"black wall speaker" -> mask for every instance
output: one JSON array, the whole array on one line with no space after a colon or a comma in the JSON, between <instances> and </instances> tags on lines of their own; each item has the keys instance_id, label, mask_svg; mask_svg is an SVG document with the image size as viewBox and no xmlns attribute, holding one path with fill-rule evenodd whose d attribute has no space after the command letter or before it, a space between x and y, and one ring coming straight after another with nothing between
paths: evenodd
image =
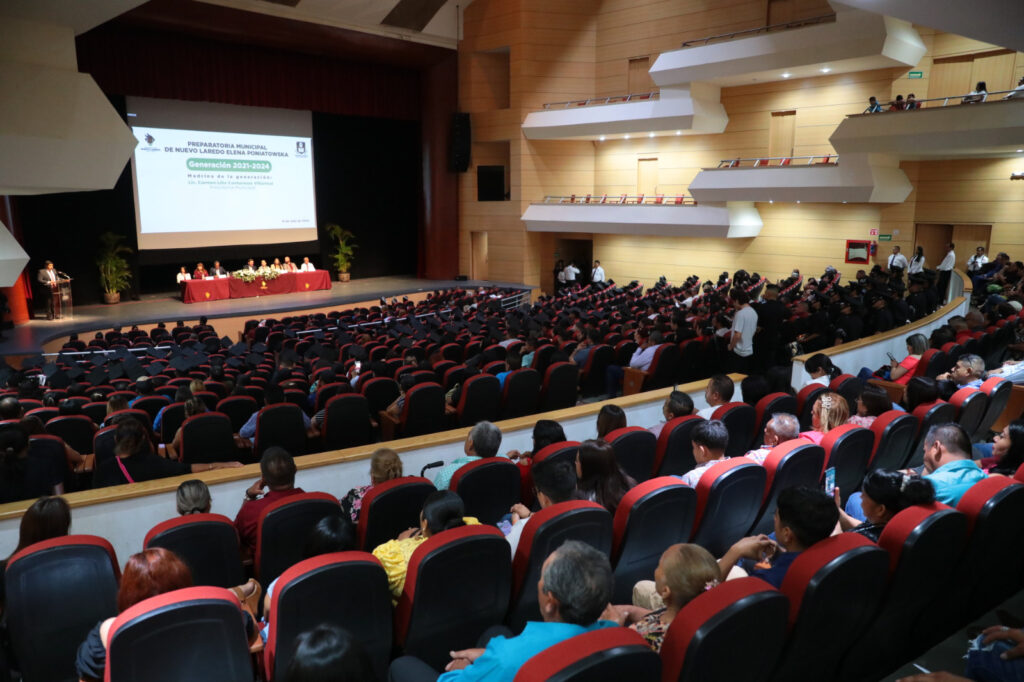
<instances>
[{"instance_id":1,"label":"black wall speaker","mask_svg":"<svg viewBox=\"0 0 1024 682\"><path fill-rule=\"evenodd\" d=\"M449 160L449 167L452 172L467 172L470 161L471 129L470 124L470 117L468 113L457 112L453 114L451 129L451 138Z\"/></svg>"},{"instance_id":2,"label":"black wall speaker","mask_svg":"<svg viewBox=\"0 0 1024 682\"><path fill-rule=\"evenodd\" d=\"M500 166L477 166L477 179L478 201L503 201L505 198L505 167Z\"/></svg>"}]
</instances>

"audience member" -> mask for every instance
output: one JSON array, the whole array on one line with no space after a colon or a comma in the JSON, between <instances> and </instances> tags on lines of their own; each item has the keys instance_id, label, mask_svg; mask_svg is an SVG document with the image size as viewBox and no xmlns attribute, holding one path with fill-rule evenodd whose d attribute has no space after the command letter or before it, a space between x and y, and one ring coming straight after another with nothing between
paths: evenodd
<instances>
[{"instance_id":1,"label":"audience member","mask_svg":"<svg viewBox=\"0 0 1024 682\"><path fill-rule=\"evenodd\" d=\"M552 444L567 441L563 428L557 421L546 419L536 421L532 434L532 450L523 454L517 450L511 450L506 456L515 461L523 461L526 465L535 453Z\"/></svg>"},{"instance_id":2,"label":"audience member","mask_svg":"<svg viewBox=\"0 0 1024 682\"><path fill-rule=\"evenodd\" d=\"M516 349L506 350L505 365L504 371L500 372L496 375L499 380L499 385L503 390L507 377L512 373L522 367L522 358Z\"/></svg>"},{"instance_id":3,"label":"audience member","mask_svg":"<svg viewBox=\"0 0 1024 682\"><path fill-rule=\"evenodd\" d=\"M987 264L989 260L986 254L986 250L984 246L977 246L974 254L967 260L966 268L968 275L973 275L979 272L983 266Z\"/></svg>"},{"instance_id":4,"label":"audience member","mask_svg":"<svg viewBox=\"0 0 1024 682\"><path fill-rule=\"evenodd\" d=\"M728 445L729 433L723 422L719 420L709 420L698 423L694 428L691 435L693 455L696 462L696 467L681 476L682 480L691 487L695 488L704 472L716 464L725 460L725 451Z\"/></svg>"},{"instance_id":5,"label":"audience member","mask_svg":"<svg viewBox=\"0 0 1024 682\"><path fill-rule=\"evenodd\" d=\"M811 377L811 380L805 383L804 387L814 384L818 384L828 388L831 382L831 380L841 375L841 370L833 365L830 358L826 355L822 353L817 353L809 358L804 365L805 369Z\"/></svg>"},{"instance_id":6,"label":"audience member","mask_svg":"<svg viewBox=\"0 0 1024 682\"><path fill-rule=\"evenodd\" d=\"M954 382L958 388L980 388L982 384L988 377L985 367L985 361L980 356L972 354L961 355L949 372L939 374L935 379L940 380L948 380Z\"/></svg>"},{"instance_id":7,"label":"audience member","mask_svg":"<svg viewBox=\"0 0 1024 682\"><path fill-rule=\"evenodd\" d=\"M606 555L582 542L569 539L545 559L537 589L542 622L530 621L517 637L509 631L503 636L493 636L484 647L451 652L453 660L446 666L446 672L437 678L438 682L470 682L478 680L511 682L523 664L536 654L571 637L598 629L617 626L609 621L599 620L611 596L613 580L611 567ZM433 679L436 674L429 666L415 658L404 657L393 663L389 673L394 682L423 679Z\"/></svg>"},{"instance_id":8,"label":"audience member","mask_svg":"<svg viewBox=\"0 0 1024 682\"><path fill-rule=\"evenodd\" d=\"M370 484L353 488L339 500L343 511L354 523L358 523L362 500L365 495L373 486L403 476L403 467L401 459L395 451L388 448L379 448L372 453L370 460Z\"/></svg>"},{"instance_id":9,"label":"audience member","mask_svg":"<svg viewBox=\"0 0 1024 682\"><path fill-rule=\"evenodd\" d=\"M843 531L858 533L877 543L884 527L896 514L910 506L930 504L935 498L935 492L930 481L903 472L874 469L865 476L859 497L861 515L855 517L842 510L840 500L840 491L838 487L834 490L835 501L840 514L839 523Z\"/></svg>"},{"instance_id":10,"label":"audience member","mask_svg":"<svg viewBox=\"0 0 1024 682\"><path fill-rule=\"evenodd\" d=\"M963 98L962 103L966 104L973 103L983 103L987 98L987 85L985 81L979 81L971 92Z\"/></svg>"},{"instance_id":11,"label":"audience member","mask_svg":"<svg viewBox=\"0 0 1024 682\"><path fill-rule=\"evenodd\" d=\"M697 415L705 419L710 419L713 414L718 407L731 401L735 388L733 380L729 376L721 374L711 376L705 390L705 399L709 406L698 410Z\"/></svg>"},{"instance_id":12,"label":"audience member","mask_svg":"<svg viewBox=\"0 0 1024 682\"><path fill-rule=\"evenodd\" d=\"M995 434L993 442L973 445L974 456L981 456L979 463L982 468L990 474L1001 474L1012 478L1016 472L1024 463L1024 420L1016 420L1006 425L1003 430Z\"/></svg>"},{"instance_id":13,"label":"audience member","mask_svg":"<svg viewBox=\"0 0 1024 682\"><path fill-rule=\"evenodd\" d=\"M857 413L849 418L846 423L855 425L865 428L870 428L877 417L892 409L892 404L887 392L883 388L870 384L866 384L857 399Z\"/></svg>"},{"instance_id":14,"label":"audience member","mask_svg":"<svg viewBox=\"0 0 1024 682\"><path fill-rule=\"evenodd\" d=\"M784 489L779 493L775 518L775 541L765 535L746 537L734 544L719 561L722 575L727 577L741 559L762 563L755 564L749 575L760 578L780 589L786 573L794 560L805 550L831 535L839 519L839 512L833 499L820 490L804 486ZM770 560L770 566L764 567L764 563Z\"/></svg>"},{"instance_id":15,"label":"audience member","mask_svg":"<svg viewBox=\"0 0 1024 682\"><path fill-rule=\"evenodd\" d=\"M171 442L166 445L166 456L171 459L176 460L182 460L182 444L184 425L184 421L176 431ZM185 420L196 415L205 413L207 410L205 402L201 398L191 397L185 402L184 409Z\"/></svg>"},{"instance_id":16,"label":"audience member","mask_svg":"<svg viewBox=\"0 0 1024 682\"><path fill-rule=\"evenodd\" d=\"M390 591L394 600L401 596L404 586L409 560L417 547L428 538L443 531L467 525L475 525L479 523L475 518L465 516L465 508L462 500L456 493L446 490L439 490L432 493L426 498L420 516L419 528L411 528L399 534L398 538L389 541L375 548L372 553L380 562L387 574Z\"/></svg>"},{"instance_id":17,"label":"audience member","mask_svg":"<svg viewBox=\"0 0 1024 682\"><path fill-rule=\"evenodd\" d=\"M575 464L578 481L578 489L582 498L598 503L607 509L613 515L623 496L638 483L619 467L613 446L600 439L582 441L576 457Z\"/></svg>"},{"instance_id":18,"label":"audience member","mask_svg":"<svg viewBox=\"0 0 1024 682\"><path fill-rule=\"evenodd\" d=\"M176 492L176 506L178 514L182 516L210 512L212 504L211 494L207 485L202 480L192 479L181 483Z\"/></svg>"},{"instance_id":19,"label":"audience member","mask_svg":"<svg viewBox=\"0 0 1024 682\"><path fill-rule=\"evenodd\" d=\"M862 113L866 114L879 113L883 111L881 105L877 101L876 96L870 96L868 106Z\"/></svg>"},{"instance_id":20,"label":"audience member","mask_svg":"<svg viewBox=\"0 0 1024 682\"><path fill-rule=\"evenodd\" d=\"M773 415L766 424L764 431L762 447L747 452L745 456L762 465L774 447L783 443L800 438L799 421L794 415L780 412Z\"/></svg>"},{"instance_id":21,"label":"audience member","mask_svg":"<svg viewBox=\"0 0 1024 682\"><path fill-rule=\"evenodd\" d=\"M345 630L335 625L323 623L303 633L296 637L293 656L286 673L284 682L373 682L377 679L369 656L358 640Z\"/></svg>"},{"instance_id":22,"label":"audience member","mask_svg":"<svg viewBox=\"0 0 1024 682\"><path fill-rule=\"evenodd\" d=\"M771 392L769 386L767 379L761 374L752 374L747 376L742 380L740 385L741 395L744 403L756 408L757 403Z\"/></svg>"},{"instance_id":23,"label":"audience member","mask_svg":"<svg viewBox=\"0 0 1024 682\"><path fill-rule=\"evenodd\" d=\"M928 377L914 377L907 383L907 387L904 393L903 406L907 412L912 413L918 406L931 404L939 400L939 391L937 381Z\"/></svg>"},{"instance_id":24,"label":"audience member","mask_svg":"<svg viewBox=\"0 0 1024 682\"><path fill-rule=\"evenodd\" d=\"M59 496L44 496L36 500L23 514L20 521L18 542L8 558L0 562L0 613L2 613L5 602L6 591L4 578L7 564L12 557L25 548L42 541L68 535L71 523L71 514L70 507L65 499Z\"/></svg>"},{"instance_id":25,"label":"audience member","mask_svg":"<svg viewBox=\"0 0 1024 682\"><path fill-rule=\"evenodd\" d=\"M662 413L665 421L659 423L647 429L657 437L659 437L664 425L673 419L684 416L689 416L693 414L694 408L693 402L689 395L684 392L673 390L666 399L663 405Z\"/></svg>"},{"instance_id":26,"label":"audience member","mask_svg":"<svg viewBox=\"0 0 1024 682\"><path fill-rule=\"evenodd\" d=\"M816 399L812 409L812 430L800 433L800 437L813 443L819 445L827 433L834 428L845 424L849 418L849 407L847 401L840 394L833 392L824 392Z\"/></svg>"},{"instance_id":27,"label":"audience member","mask_svg":"<svg viewBox=\"0 0 1024 682\"><path fill-rule=\"evenodd\" d=\"M751 372L754 349L754 337L757 329L758 317L757 311L751 307L749 294L741 288L736 287L730 291L729 298L736 309L732 322L731 333L728 348L730 352L731 370L736 372L747 373Z\"/></svg>"},{"instance_id":28,"label":"audience member","mask_svg":"<svg viewBox=\"0 0 1024 682\"><path fill-rule=\"evenodd\" d=\"M574 500L578 498L576 469L569 462L556 460L548 460L534 463L531 470L538 505L542 509L557 503ZM515 504L511 509L511 517L512 527L506 538L510 545L512 558L514 559L522 532L532 516L532 512L524 504Z\"/></svg>"},{"instance_id":29,"label":"audience member","mask_svg":"<svg viewBox=\"0 0 1024 682\"><path fill-rule=\"evenodd\" d=\"M449 486L452 475L465 464L484 458L495 457L498 453L502 438L502 434L499 428L491 422L481 421L472 427L464 443L464 455L456 458L440 469L434 480L435 487L439 490L447 490Z\"/></svg>"},{"instance_id":30,"label":"audience member","mask_svg":"<svg viewBox=\"0 0 1024 682\"><path fill-rule=\"evenodd\" d=\"M35 498L45 495L62 495L65 467L65 460L55 461L51 458L29 457L29 435L27 430L17 422L0 429L0 503L4 503Z\"/></svg>"},{"instance_id":31,"label":"audience member","mask_svg":"<svg viewBox=\"0 0 1024 682\"><path fill-rule=\"evenodd\" d=\"M627 426L627 421L625 413L619 405L611 404L605 404L600 410L597 417L597 438L604 438L613 431Z\"/></svg>"},{"instance_id":32,"label":"audience member","mask_svg":"<svg viewBox=\"0 0 1024 682\"><path fill-rule=\"evenodd\" d=\"M638 345L629 362L629 367L645 372L649 369L658 348L663 342L663 337L660 331L650 331L644 327L634 332L634 340ZM606 392L608 396L614 397L620 394L624 373L623 367L612 363L606 370Z\"/></svg>"},{"instance_id":33,"label":"audience member","mask_svg":"<svg viewBox=\"0 0 1024 682\"><path fill-rule=\"evenodd\" d=\"M605 612L604 617L629 627L641 634L655 652L660 652L665 635L672 622L681 609L696 597L718 585L721 579L719 564L706 549L695 544L674 544L664 551L655 570L653 581L642 581L634 587L634 602L647 601L650 605L650 609L639 603L634 606L611 606Z\"/></svg>"},{"instance_id":34,"label":"audience member","mask_svg":"<svg viewBox=\"0 0 1024 682\"><path fill-rule=\"evenodd\" d=\"M245 492L245 499L238 512L234 521L243 552L250 552L255 549L259 518L264 509L278 500L306 492L301 488L294 486L296 469L294 458L283 448L275 446L269 448L263 453L260 463L261 478L252 484Z\"/></svg>"},{"instance_id":35,"label":"audience member","mask_svg":"<svg viewBox=\"0 0 1024 682\"><path fill-rule=\"evenodd\" d=\"M932 426L927 433L923 442L924 456L923 476L933 484L936 501L955 507L964 493L974 484L985 477L984 471L970 457L971 447L970 438L961 426L954 423Z\"/></svg>"}]
</instances>

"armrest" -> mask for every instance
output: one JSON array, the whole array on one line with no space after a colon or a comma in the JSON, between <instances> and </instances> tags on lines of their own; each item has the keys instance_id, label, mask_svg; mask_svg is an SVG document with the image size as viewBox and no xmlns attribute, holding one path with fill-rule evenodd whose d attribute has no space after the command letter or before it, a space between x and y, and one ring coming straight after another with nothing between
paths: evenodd
<instances>
[{"instance_id":1,"label":"armrest","mask_svg":"<svg viewBox=\"0 0 1024 682\"><path fill-rule=\"evenodd\" d=\"M380 421L381 437L382 441L394 440L399 429L400 425L400 421L383 410L379 412Z\"/></svg>"},{"instance_id":2,"label":"armrest","mask_svg":"<svg viewBox=\"0 0 1024 682\"><path fill-rule=\"evenodd\" d=\"M867 380L869 384L882 388L887 392L892 402L897 403L901 402L904 396L906 388L905 384L900 384L896 382L876 378Z\"/></svg>"},{"instance_id":3,"label":"armrest","mask_svg":"<svg viewBox=\"0 0 1024 682\"><path fill-rule=\"evenodd\" d=\"M630 367L625 367L623 377L623 395L632 395L642 391L644 382L648 374L648 372Z\"/></svg>"}]
</instances>

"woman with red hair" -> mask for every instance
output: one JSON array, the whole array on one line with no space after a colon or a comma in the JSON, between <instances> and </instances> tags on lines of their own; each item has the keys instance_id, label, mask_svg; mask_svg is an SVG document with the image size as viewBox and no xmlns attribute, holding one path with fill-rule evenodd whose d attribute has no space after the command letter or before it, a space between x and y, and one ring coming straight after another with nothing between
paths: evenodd
<instances>
[{"instance_id":1,"label":"woman with red hair","mask_svg":"<svg viewBox=\"0 0 1024 682\"><path fill-rule=\"evenodd\" d=\"M117 606L119 614L146 599L176 590L191 587L193 583L190 568L172 551L157 547L132 555L125 566L117 596ZM80 680L90 682L103 680L106 660L106 648L110 629L116 618L108 618L95 626L80 646L77 654L76 667ZM249 614L243 611L248 635L254 633L254 624ZM239 590L252 589L248 584L232 590L238 597L246 597L244 593L240 595Z\"/></svg>"}]
</instances>

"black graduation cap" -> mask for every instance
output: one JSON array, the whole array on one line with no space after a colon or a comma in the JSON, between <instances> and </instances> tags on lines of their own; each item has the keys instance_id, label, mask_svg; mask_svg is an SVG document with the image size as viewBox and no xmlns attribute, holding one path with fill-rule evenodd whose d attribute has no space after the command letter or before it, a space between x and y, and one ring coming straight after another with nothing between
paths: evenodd
<instances>
[{"instance_id":1,"label":"black graduation cap","mask_svg":"<svg viewBox=\"0 0 1024 682\"><path fill-rule=\"evenodd\" d=\"M226 361L226 365L232 368L239 369L244 366L244 362L240 358L236 357L229 357Z\"/></svg>"},{"instance_id":2,"label":"black graduation cap","mask_svg":"<svg viewBox=\"0 0 1024 682\"><path fill-rule=\"evenodd\" d=\"M542 324L545 324L551 321L551 319L547 313L540 311L535 316L536 321Z\"/></svg>"},{"instance_id":3,"label":"black graduation cap","mask_svg":"<svg viewBox=\"0 0 1024 682\"><path fill-rule=\"evenodd\" d=\"M414 345L411 339L407 336L404 336L399 339L399 345L405 348L410 348Z\"/></svg>"},{"instance_id":4,"label":"black graduation cap","mask_svg":"<svg viewBox=\"0 0 1024 682\"><path fill-rule=\"evenodd\" d=\"M119 363L110 365L108 371L108 375L110 380L116 380L127 376L123 365Z\"/></svg>"},{"instance_id":5,"label":"black graduation cap","mask_svg":"<svg viewBox=\"0 0 1024 682\"><path fill-rule=\"evenodd\" d=\"M443 338L441 334L436 331L431 331L427 336L435 343L441 343Z\"/></svg>"},{"instance_id":6,"label":"black graduation cap","mask_svg":"<svg viewBox=\"0 0 1024 682\"><path fill-rule=\"evenodd\" d=\"M479 322L474 320L463 326L468 326L469 332L475 335L479 334L482 328Z\"/></svg>"},{"instance_id":7,"label":"black graduation cap","mask_svg":"<svg viewBox=\"0 0 1024 682\"><path fill-rule=\"evenodd\" d=\"M368 359L368 354L366 348L360 345L352 345L348 350L349 357L356 360L365 361Z\"/></svg>"},{"instance_id":8,"label":"black graduation cap","mask_svg":"<svg viewBox=\"0 0 1024 682\"><path fill-rule=\"evenodd\" d=\"M88 383L92 385L100 385L106 383L107 379L107 371L102 367L96 367L90 370L86 376Z\"/></svg>"},{"instance_id":9,"label":"black graduation cap","mask_svg":"<svg viewBox=\"0 0 1024 682\"><path fill-rule=\"evenodd\" d=\"M101 367L105 365L109 362L110 358L109 354L102 352L98 352L91 355L89 359L95 366Z\"/></svg>"},{"instance_id":10,"label":"black graduation cap","mask_svg":"<svg viewBox=\"0 0 1024 682\"><path fill-rule=\"evenodd\" d=\"M254 352L250 353L246 356L246 362L249 364L258 366L264 359L263 354Z\"/></svg>"},{"instance_id":11,"label":"black graduation cap","mask_svg":"<svg viewBox=\"0 0 1024 682\"><path fill-rule=\"evenodd\" d=\"M168 355L168 351L151 347L147 351L147 355L158 360L164 360Z\"/></svg>"},{"instance_id":12,"label":"black graduation cap","mask_svg":"<svg viewBox=\"0 0 1024 682\"><path fill-rule=\"evenodd\" d=\"M245 343L240 342L233 345L228 348L228 353L233 356L239 356L244 355L247 351L247 347Z\"/></svg>"},{"instance_id":13,"label":"black graduation cap","mask_svg":"<svg viewBox=\"0 0 1024 682\"><path fill-rule=\"evenodd\" d=\"M258 343L253 344L252 349L251 349L253 353L262 353L267 352L268 348L266 344L261 342L256 342Z\"/></svg>"},{"instance_id":14,"label":"black graduation cap","mask_svg":"<svg viewBox=\"0 0 1024 682\"><path fill-rule=\"evenodd\" d=\"M318 340L323 340L326 336L326 332L322 329L316 329L313 334L313 337Z\"/></svg>"},{"instance_id":15,"label":"black graduation cap","mask_svg":"<svg viewBox=\"0 0 1024 682\"><path fill-rule=\"evenodd\" d=\"M44 363L44 358L40 353L35 355L29 356L23 359L21 365L21 369L28 369L41 367Z\"/></svg>"},{"instance_id":16,"label":"black graduation cap","mask_svg":"<svg viewBox=\"0 0 1024 682\"><path fill-rule=\"evenodd\" d=\"M161 373L164 368L162 364L158 363L150 363L145 369L147 375L151 377L155 376Z\"/></svg>"},{"instance_id":17,"label":"black graduation cap","mask_svg":"<svg viewBox=\"0 0 1024 682\"><path fill-rule=\"evenodd\" d=\"M169 366L179 372L184 372L188 371L190 364L188 358L181 354L177 354L169 361Z\"/></svg>"},{"instance_id":18,"label":"black graduation cap","mask_svg":"<svg viewBox=\"0 0 1024 682\"><path fill-rule=\"evenodd\" d=\"M131 356L124 360L121 364L122 369L129 378L135 377L135 378L139 377L145 373L143 367L135 357Z\"/></svg>"},{"instance_id":19,"label":"black graduation cap","mask_svg":"<svg viewBox=\"0 0 1024 682\"><path fill-rule=\"evenodd\" d=\"M219 341L222 348L229 348L232 344L232 339L228 336L223 336Z\"/></svg>"}]
</instances>

